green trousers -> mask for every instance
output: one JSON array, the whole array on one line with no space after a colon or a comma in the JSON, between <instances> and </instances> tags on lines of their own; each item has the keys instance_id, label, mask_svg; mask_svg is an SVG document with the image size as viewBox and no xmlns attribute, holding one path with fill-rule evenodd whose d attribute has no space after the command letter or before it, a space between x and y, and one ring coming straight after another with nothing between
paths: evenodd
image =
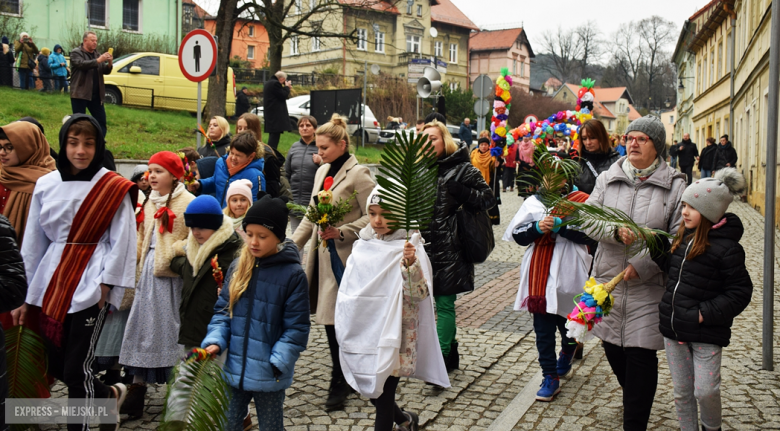
<instances>
[{"instance_id":1,"label":"green trousers","mask_svg":"<svg viewBox=\"0 0 780 431\"><path fill-rule=\"evenodd\" d=\"M452 344L456 341L456 325L455 302L458 296L454 294L452 295L442 295L434 296L436 305L437 321L437 330L442 354L446 357L450 352Z\"/></svg>"}]
</instances>

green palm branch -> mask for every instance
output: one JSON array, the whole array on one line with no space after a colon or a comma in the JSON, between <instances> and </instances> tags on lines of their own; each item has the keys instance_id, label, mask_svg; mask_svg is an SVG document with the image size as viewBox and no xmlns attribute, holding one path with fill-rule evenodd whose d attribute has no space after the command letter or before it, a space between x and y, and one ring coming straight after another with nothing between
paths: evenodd
<instances>
[{"instance_id":1,"label":"green palm branch","mask_svg":"<svg viewBox=\"0 0 780 431\"><path fill-rule=\"evenodd\" d=\"M170 431L178 430L207 431L218 431L224 428L227 421L227 412L231 394L231 389L222 370L222 365L215 359L210 356L204 359L184 362L177 366L168 387L162 422L159 429Z\"/></svg>"},{"instance_id":2,"label":"green palm branch","mask_svg":"<svg viewBox=\"0 0 780 431\"><path fill-rule=\"evenodd\" d=\"M433 145L429 145L427 135L416 135L402 131L396 132L395 145L387 145L382 154L377 182L383 189L380 193L382 200L380 207L389 213L384 215L389 220L388 227L393 230L404 229L409 233L414 230L424 230L430 223L433 216L436 193L438 169L436 165L437 156Z\"/></svg>"},{"instance_id":3,"label":"green palm branch","mask_svg":"<svg viewBox=\"0 0 780 431\"><path fill-rule=\"evenodd\" d=\"M627 256L635 256L645 251L656 252L659 244L651 239L655 236L670 238L669 234L660 230L639 226L624 212L613 207L572 202L561 194L568 184L573 184L581 171L580 163L573 159L559 158L549 152L543 147L538 146L534 153L534 169L523 173L518 178L518 187L536 195L550 213L557 215L563 219L563 225L570 226L574 229L586 232L591 237L597 240L614 234L615 229L622 227L630 230L639 239L626 249Z\"/></svg>"},{"instance_id":4,"label":"green palm branch","mask_svg":"<svg viewBox=\"0 0 780 431\"><path fill-rule=\"evenodd\" d=\"M5 331L5 339L7 368L8 398L40 398L42 394L48 392L48 384L45 376L47 368L46 348L42 339L38 334L22 325L17 325Z\"/></svg>"}]
</instances>

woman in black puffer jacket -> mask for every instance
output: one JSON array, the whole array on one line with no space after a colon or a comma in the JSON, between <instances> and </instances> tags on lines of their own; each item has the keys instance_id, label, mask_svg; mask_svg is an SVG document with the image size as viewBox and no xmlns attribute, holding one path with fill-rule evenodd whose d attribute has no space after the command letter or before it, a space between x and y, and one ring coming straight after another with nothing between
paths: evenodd
<instances>
[{"instance_id":1,"label":"woman in black puffer jacket","mask_svg":"<svg viewBox=\"0 0 780 431\"><path fill-rule=\"evenodd\" d=\"M471 163L467 145L456 145L444 124L435 120L425 125L424 133L428 134L430 144L434 146L438 155L438 184L433 219L427 229L421 232L425 242L425 249L433 268L433 289L437 315L437 330L441 348L448 371L458 368L458 356L456 339L455 300L458 293L471 292L474 288L474 265L465 258L458 235L456 216L456 211L462 204L477 210L486 211L496 205L496 199L480 173ZM456 181L455 176L463 165L467 167L460 179Z\"/></svg>"},{"instance_id":2,"label":"woman in black puffer jacket","mask_svg":"<svg viewBox=\"0 0 780 431\"><path fill-rule=\"evenodd\" d=\"M620 157L619 153L612 148L609 142L607 131L601 122L595 119L587 120L581 127L579 132L582 145L580 149L579 160L581 168L581 172L579 176L575 181L575 185L580 191L590 195L595 187L597 177L603 172L608 170L613 163L617 161Z\"/></svg>"},{"instance_id":3,"label":"woman in black puffer jacket","mask_svg":"<svg viewBox=\"0 0 780 431\"><path fill-rule=\"evenodd\" d=\"M25 301L27 290L27 284L24 264L16 240L16 233L6 216L0 215L0 312L8 312L20 307ZM0 399L5 400L8 396L6 369L5 338L2 326L0 326ZM0 409L0 430L8 429L5 420L5 414L4 409Z\"/></svg>"},{"instance_id":4,"label":"woman in black puffer jacket","mask_svg":"<svg viewBox=\"0 0 780 431\"><path fill-rule=\"evenodd\" d=\"M660 316L659 327L662 334L674 387L675 404L682 429L700 429L697 402L700 408L702 430L719 430L721 425L720 372L722 348L729 345L733 321L750 303L752 292L752 283L745 265L745 252L739 243L744 231L742 223L736 215L724 212L733 199L732 194L744 189L744 178L733 169L724 169L713 178L702 179L689 186L683 194L683 222L672 246L672 254L655 261L668 273L667 289L659 305Z\"/></svg>"}]
</instances>

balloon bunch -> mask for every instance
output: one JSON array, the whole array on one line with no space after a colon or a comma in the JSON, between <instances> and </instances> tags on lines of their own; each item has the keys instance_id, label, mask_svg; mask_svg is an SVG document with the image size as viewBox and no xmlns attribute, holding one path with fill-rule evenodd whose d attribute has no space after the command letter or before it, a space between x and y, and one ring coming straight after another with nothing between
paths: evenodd
<instances>
[{"instance_id":1,"label":"balloon bunch","mask_svg":"<svg viewBox=\"0 0 780 431\"><path fill-rule=\"evenodd\" d=\"M507 67L501 68L501 74L496 82L496 86L495 97L493 105L493 113L490 128L491 134L491 138L495 145L495 147L504 148L507 142L507 131L508 133L507 123L509 112L511 105L511 98L510 89L512 85L512 78L508 71Z\"/></svg>"},{"instance_id":2,"label":"balloon bunch","mask_svg":"<svg viewBox=\"0 0 780 431\"><path fill-rule=\"evenodd\" d=\"M568 320L566 324L567 332L567 337L573 338L580 342L587 341L593 337L592 330L595 325L601 322L603 317L608 315L611 310L614 303L614 298L611 293L617 285L623 278L625 271L623 271L606 284L597 284L596 280L592 277L587 281L584 287L584 293L576 296L574 300L575 306L573 310L567 317Z\"/></svg>"},{"instance_id":3,"label":"balloon bunch","mask_svg":"<svg viewBox=\"0 0 780 431\"><path fill-rule=\"evenodd\" d=\"M576 109L578 111L585 115L591 115L591 119L594 106L595 93L593 89L595 81L589 78L581 79L581 87L578 92L578 97ZM588 120L582 120L583 122Z\"/></svg>"}]
</instances>

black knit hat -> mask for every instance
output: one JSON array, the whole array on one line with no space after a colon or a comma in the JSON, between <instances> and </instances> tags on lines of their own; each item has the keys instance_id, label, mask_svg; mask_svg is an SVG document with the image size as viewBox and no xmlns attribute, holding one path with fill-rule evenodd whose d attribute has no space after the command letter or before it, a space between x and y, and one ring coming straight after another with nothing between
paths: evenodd
<instances>
[{"instance_id":1,"label":"black knit hat","mask_svg":"<svg viewBox=\"0 0 780 431\"><path fill-rule=\"evenodd\" d=\"M280 242L284 241L286 236L285 234L287 226L289 209L287 207L285 198L274 198L262 191L257 194L262 195L249 209L246 214L243 221L243 227L245 231L248 224L258 224L263 226L273 232Z\"/></svg>"}]
</instances>

